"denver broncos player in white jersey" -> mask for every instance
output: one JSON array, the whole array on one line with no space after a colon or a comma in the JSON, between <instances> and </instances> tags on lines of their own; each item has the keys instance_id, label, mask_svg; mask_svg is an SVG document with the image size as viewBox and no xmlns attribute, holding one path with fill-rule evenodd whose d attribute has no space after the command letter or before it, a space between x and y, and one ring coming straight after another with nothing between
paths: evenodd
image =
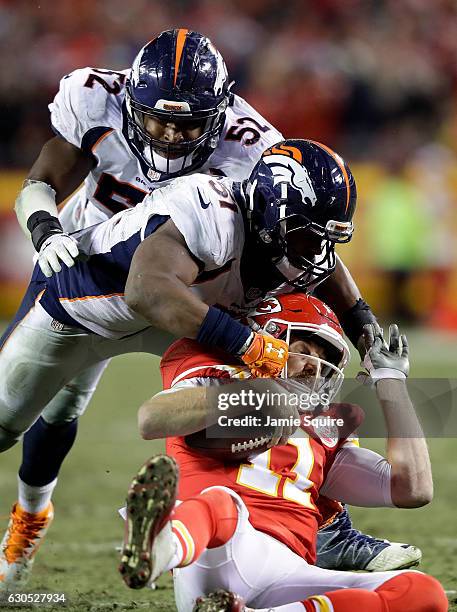
<instances>
[{"instance_id":1,"label":"denver broncos player in white jersey","mask_svg":"<svg viewBox=\"0 0 457 612\"><path fill-rule=\"evenodd\" d=\"M165 187L156 190L135 207L73 234L85 258L47 278L37 263L26 295L16 316L0 341L0 450L8 450L40 416L52 422L55 417L55 396L85 369L93 367L115 355L131 351L161 353L170 342L170 336L163 338L158 330L197 339L206 344L216 346L241 359L256 376L277 376L283 368L288 353L287 343L258 334L228 315L227 309L240 311L272 291L289 292L297 286L311 289L336 266L335 243L349 241L353 232L352 218L356 203L355 181L343 160L327 147L311 141L289 139L266 150L247 181L241 183L201 174L178 178ZM4 541L0 570L3 588L20 587L29 572L36 546L27 546L31 527L42 537L52 511L49 495L55 483L50 481L50 486L21 488ZM32 428L29 433L38 451L36 458L42 470L61 462L67 449L64 445L43 445ZM71 422L84 411L85 406L71 405L57 415ZM25 455L23 464L27 470L37 469ZM45 507L32 512L26 505L44 503Z\"/></svg>"},{"instance_id":2,"label":"denver broncos player in white jersey","mask_svg":"<svg viewBox=\"0 0 457 612\"><path fill-rule=\"evenodd\" d=\"M281 139L281 135L243 99L231 93L225 65L221 56L207 38L195 32L179 29L164 32L140 51L131 70L117 71L88 68L76 70L62 79L59 91L50 107L52 125L57 135L45 144L26 181L16 204L19 221L38 252L38 262L45 275L50 276L60 270L62 262L67 266L73 266L75 258L84 256L71 232L104 220L119 211L135 206L148 193L178 176L195 172L222 174L238 180L246 179L262 151ZM67 415L81 413L87 405L108 362L108 360L81 373L58 393L49 406L45 417L39 419L24 437L24 458L20 469L19 488L42 501L38 505L26 504L31 516L48 500L63 458L69 452L76 435L77 419L70 420ZM375 320L345 266L337 259L335 271L321 286L320 296L333 306L352 341L357 344L363 324ZM55 207L74 191L83 181L83 185L70 199L59 216ZM55 449L46 458L42 452L43 448ZM364 550L368 550L364 540L357 540ZM346 528L346 534L359 534ZM34 535L30 540L33 549Z\"/></svg>"}]
</instances>

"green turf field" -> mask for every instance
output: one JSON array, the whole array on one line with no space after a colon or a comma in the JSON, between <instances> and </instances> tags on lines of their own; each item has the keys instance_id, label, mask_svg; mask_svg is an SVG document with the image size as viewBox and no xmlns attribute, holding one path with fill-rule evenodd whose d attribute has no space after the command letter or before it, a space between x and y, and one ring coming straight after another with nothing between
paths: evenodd
<instances>
[{"instance_id":1,"label":"green turf field","mask_svg":"<svg viewBox=\"0 0 457 612\"><path fill-rule=\"evenodd\" d=\"M154 358L140 354L115 359L104 377L88 412L81 421L77 442L62 471L55 496L56 518L45 543L38 555L29 592L65 592L68 599L67 611L134 610L174 611L173 594L169 577L161 578L157 591L128 591L117 574L118 554L115 549L121 543L123 524L116 511L121 506L130 478L147 456L162 449L162 445L139 440L136 430L136 410L142 400L159 388L158 361ZM374 510L354 509L351 514L358 527L374 535L416 544L424 550L423 569L441 580L455 605L450 609L457 611L457 578L455 574L455 560L457 556L457 531L455 515L455 465L457 461L457 445L455 439L431 440L430 446L435 477L435 499L429 507L417 510ZM455 370L457 363L456 337L411 333L410 338L414 375L427 377L436 376L456 377ZM20 451L18 447L1 456L0 527L5 527L10 505L16 498L16 471L20 458ZM380 449L378 440L373 447Z\"/></svg>"}]
</instances>

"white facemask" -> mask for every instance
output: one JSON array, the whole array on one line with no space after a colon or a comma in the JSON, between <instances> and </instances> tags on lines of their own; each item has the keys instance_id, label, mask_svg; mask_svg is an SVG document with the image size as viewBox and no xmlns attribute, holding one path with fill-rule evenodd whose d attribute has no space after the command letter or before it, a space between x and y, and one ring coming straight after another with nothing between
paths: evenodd
<instances>
[{"instance_id":1,"label":"white facemask","mask_svg":"<svg viewBox=\"0 0 457 612\"><path fill-rule=\"evenodd\" d=\"M276 265L277 268L285 278L292 281L299 277L299 276L303 274L303 270L297 268L292 265L289 261L285 255Z\"/></svg>"},{"instance_id":2,"label":"white facemask","mask_svg":"<svg viewBox=\"0 0 457 612\"><path fill-rule=\"evenodd\" d=\"M152 150L153 160L154 164L152 163L151 156L151 147L145 147L144 152L144 156L148 163L159 172L166 173L172 173L181 171L191 165L192 161L192 155L189 154L183 166L183 157L168 160L157 153L156 151Z\"/></svg>"},{"instance_id":3,"label":"white facemask","mask_svg":"<svg viewBox=\"0 0 457 612\"><path fill-rule=\"evenodd\" d=\"M286 256L285 256L275 265L279 271L287 280L291 281L295 281L299 276L303 275L303 270L299 269L292 265ZM323 268L328 268L328 262L318 263ZM314 275L310 278L314 280L317 277Z\"/></svg>"}]
</instances>

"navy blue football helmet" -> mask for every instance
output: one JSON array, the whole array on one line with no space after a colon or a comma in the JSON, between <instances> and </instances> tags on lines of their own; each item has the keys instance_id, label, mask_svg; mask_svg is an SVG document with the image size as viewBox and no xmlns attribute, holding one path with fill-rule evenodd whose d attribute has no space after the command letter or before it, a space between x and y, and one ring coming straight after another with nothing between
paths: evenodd
<instances>
[{"instance_id":1,"label":"navy blue football helmet","mask_svg":"<svg viewBox=\"0 0 457 612\"><path fill-rule=\"evenodd\" d=\"M216 147L224 123L230 88L226 66L221 55L208 38L198 33L184 29L166 30L142 48L133 63L131 73L126 83L126 111L128 127L128 140L133 152L150 169L149 178L171 178L201 167ZM176 143L165 142L152 136L145 128L145 118L149 116L165 124L169 122L181 126L184 132L199 128L197 138Z\"/></svg>"},{"instance_id":2,"label":"navy blue football helmet","mask_svg":"<svg viewBox=\"0 0 457 612\"><path fill-rule=\"evenodd\" d=\"M289 283L301 289L322 281L332 273L336 266L335 244L351 241L353 231L352 219L356 205L356 184L349 168L341 157L324 145L310 140L288 139L266 150L254 168L245 186L248 209L248 219L251 231L259 242L266 247L277 267Z\"/></svg>"}]
</instances>

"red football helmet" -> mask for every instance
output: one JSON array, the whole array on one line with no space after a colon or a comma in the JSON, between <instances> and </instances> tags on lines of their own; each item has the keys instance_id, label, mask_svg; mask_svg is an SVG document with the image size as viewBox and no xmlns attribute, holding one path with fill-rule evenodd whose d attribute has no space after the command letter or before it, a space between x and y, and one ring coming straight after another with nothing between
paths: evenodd
<instances>
[{"instance_id":1,"label":"red football helmet","mask_svg":"<svg viewBox=\"0 0 457 612\"><path fill-rule=\"evenodd\" d=\"M344 377L343 370L349 360L350 352L347 344L343 337L343 331L334 312L322 301L310 295L301 293L291 293L268 298L261 302L247 314L247 321L254 331L267 334L283 340L289 344L298 335L302 338L312 340L325 349L326 360L310 355L309 359L315 363L315 374L311 391L321 391L325 389L331 393L331 397L335 396L341 386ZM287 364L282 374L282 378L287 378ZM310 387L308 379L306 386Z\"/></svg>"}]
</instances>

